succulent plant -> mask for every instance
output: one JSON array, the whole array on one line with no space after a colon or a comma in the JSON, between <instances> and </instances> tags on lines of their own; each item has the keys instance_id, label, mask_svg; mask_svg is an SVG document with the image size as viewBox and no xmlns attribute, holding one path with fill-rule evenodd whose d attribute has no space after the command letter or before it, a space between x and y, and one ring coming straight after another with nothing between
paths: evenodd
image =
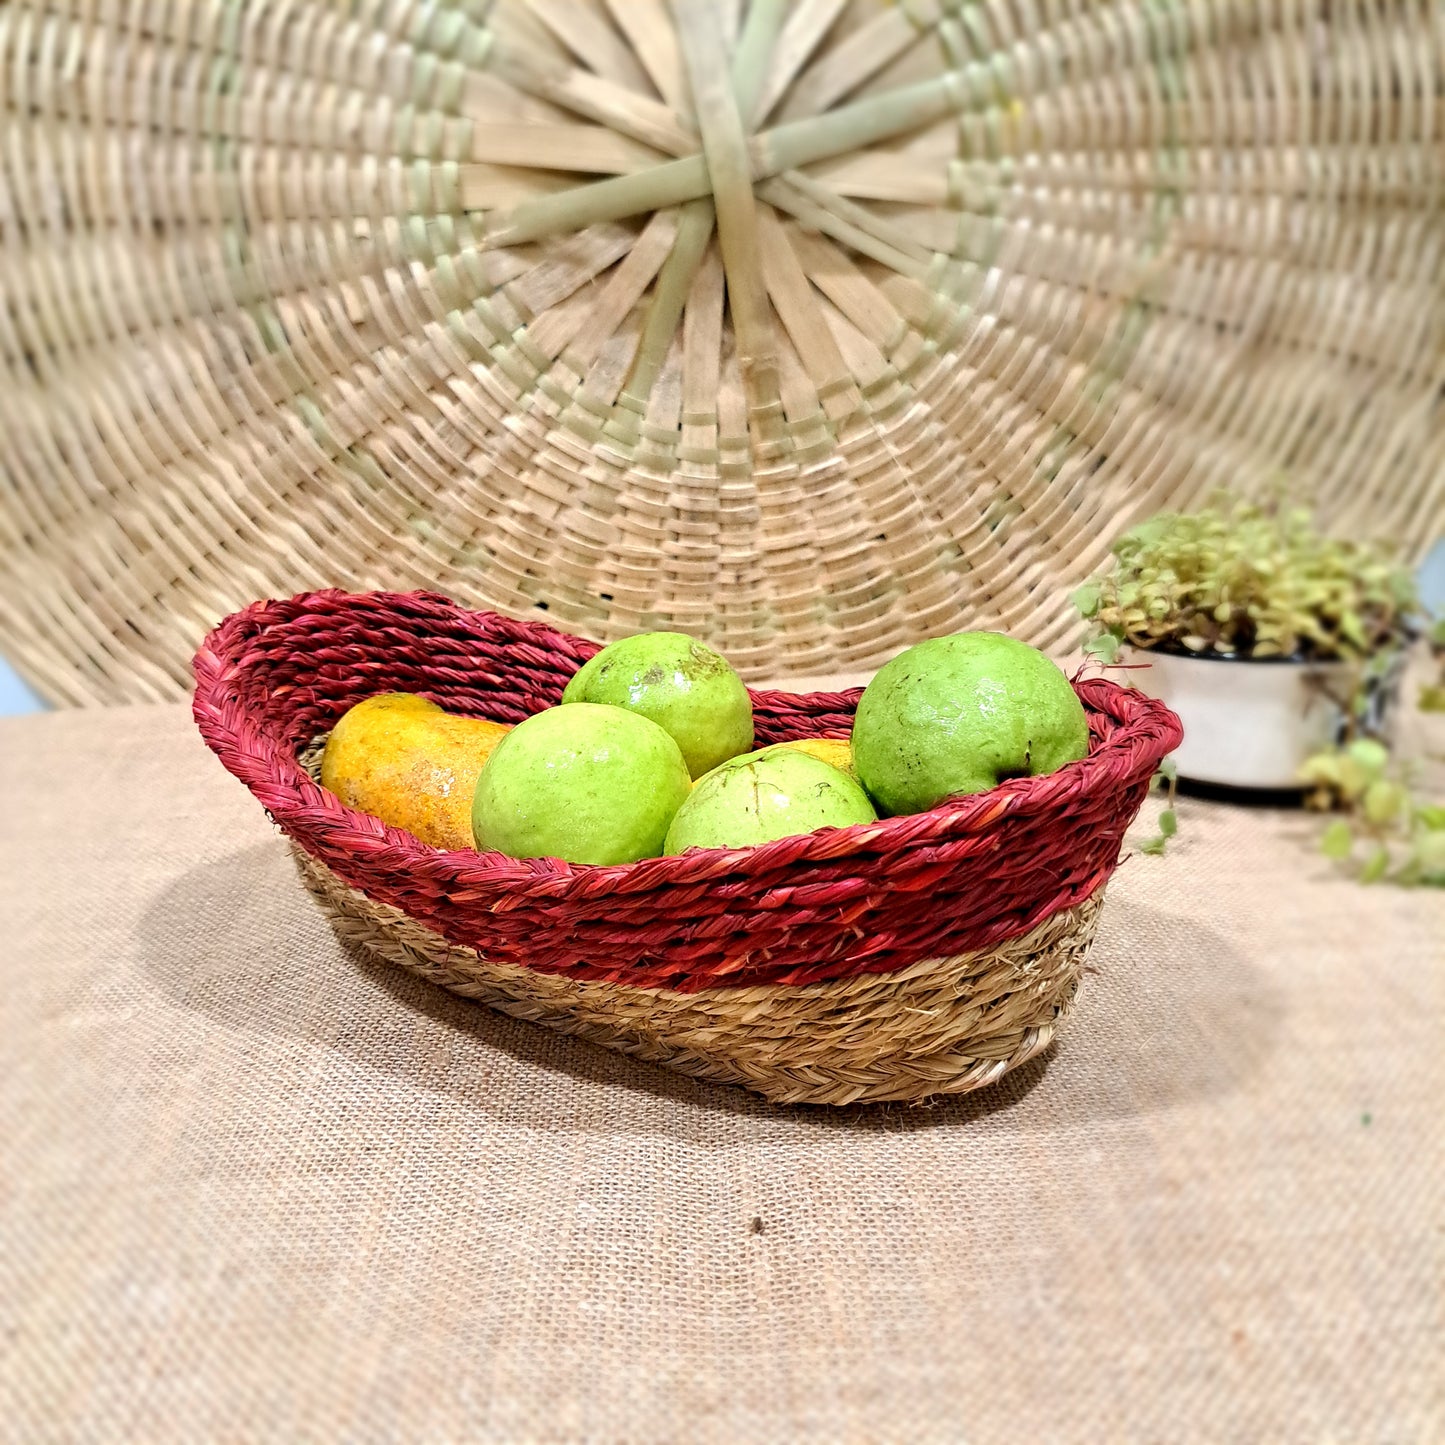
<instances>
[{"instance_id":1,"label":"succulent plant","mask_svg":"<svg viewBox=\"0 0 1445 1445\"><path fill-rule=\"evenodd\" d=\"M1086 652L1111 661L1121 645L1253 658L1343 659L1363 657L1407 636L1419 605L1412 576L1384 549L1369 542L1331 538L1319 532L1307 507L1265 506L1226 496L1208 509L1188 514L1161 514L1121 536L1113 546L1114 566L1079 589L1072 600L1092 626Z\"/></svg>"}]
</instances>

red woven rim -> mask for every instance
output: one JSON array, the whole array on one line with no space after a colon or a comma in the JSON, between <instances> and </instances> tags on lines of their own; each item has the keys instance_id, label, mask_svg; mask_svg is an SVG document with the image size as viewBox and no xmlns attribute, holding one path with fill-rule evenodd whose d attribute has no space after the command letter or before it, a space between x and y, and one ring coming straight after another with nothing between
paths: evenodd
<instances>
[{"instance_id":1,"label":"red woven rim","mask_svg":"<svg viewBox=\"0 0 1445 1445\"><path fill-rule=\"evenodd\" d=\"M809 982L896 969L926 957L975 951L1028 931L1054 912L1083 901L1107 879L1157 765L1183 736L1177 718L1159 702L1101 679L1075 682L1093 731L1090 756L1047 777L1018 780L919 814L786 839L748 850L707 850L610 868L437 849L344 805L306 776L296 754L361 698L391 690L417 692L450 709L512 723L558 701L567 679L598 647L542 624L471 612L434 593L350 593L328 590L252 605L217 626L196 655L194 717L208 744L292 838L353 886L492 960L582 978L678 989ZM847 735L860 690L840 694L753 692L758 744L820 734Z\"/></svg>"}]
</instances>

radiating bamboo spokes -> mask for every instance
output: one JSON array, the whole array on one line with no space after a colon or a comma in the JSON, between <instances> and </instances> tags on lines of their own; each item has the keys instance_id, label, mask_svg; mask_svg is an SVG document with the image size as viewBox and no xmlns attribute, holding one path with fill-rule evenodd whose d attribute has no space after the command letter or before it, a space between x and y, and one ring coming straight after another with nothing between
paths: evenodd
<instances>
[{"instance_id":1,"label":"radiating bamboo spokes","mask_svg":"<svg viewBox=\"0 0 1445 1445\"><path fill-rule=\"evenodd\" d=\"M675 625L711 638L750 674L867 665L924 633L985 623L1055 646L1072 635L1066 593L1132 516L1199 498L1222 482L1258 490L1288 473L1340 529L1379 529L1420 547L1445 517L1445 216L1445 35L1420 3L974 5L945 0L513 0L459 4L196 0L188 6L17 0L0 11L0 548L20 562L0 583L0 627L25 670L56 698L160 697L182 685L190 643L204 625L253 597L315 584L441 586L469 602L516 612L541 604L562 624L601 636Z\"/></svg>"}]
</instances>

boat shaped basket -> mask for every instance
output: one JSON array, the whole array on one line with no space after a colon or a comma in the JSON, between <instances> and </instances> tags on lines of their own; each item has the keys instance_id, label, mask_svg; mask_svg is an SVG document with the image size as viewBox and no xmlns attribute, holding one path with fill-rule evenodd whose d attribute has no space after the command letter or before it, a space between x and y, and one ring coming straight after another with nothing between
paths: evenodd
<instances>
[{"instance_id":1,"label":"boat shaped basket","mask_svg":"<svg viewBox=\"0 0 1445 1445\"><path fill-rule=\"evenodd\" d=\"M291 839L303 878L344 940L507 1012L693 1075L742 1084L778 1101L844 1104L867 1100L912 1100L984 1086L1046 1047L1072 1004L1120 843L1160 761L1180 740L1179 722L1161 703L1102 679L1075 683L1092 726L1089 757L1047 777L1017 780L923 813L736 850L702 850L610 868L438 849L343 804L313 779L317 745L349 705L382 691L414 691L451 710L513 723L558 701L567 679L597 646L541 624L468 611L437 595L324 591L255 604L225 620L196 655L195 718L207 742ZM858 693L753 692L758 743L848 732Z\"/></svg>"}]
</instances>

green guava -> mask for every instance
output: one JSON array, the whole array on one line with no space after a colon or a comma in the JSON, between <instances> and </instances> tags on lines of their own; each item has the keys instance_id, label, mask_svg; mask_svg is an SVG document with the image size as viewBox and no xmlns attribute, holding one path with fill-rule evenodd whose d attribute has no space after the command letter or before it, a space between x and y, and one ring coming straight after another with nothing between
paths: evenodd
<instances>
[{"instance_id":1,"label":"green guava","mask_svg":"<svg viewBox=\"0 0 1445 1445\"><path fill-rule=\"evenodd\" d=\"M854 760L860 779L882 810L895 815L922 811L949 797L985 791L1007 778L1044 775L1087 755L1090 734L1084 709L1064 673L1042 652L998 632L970 632L932 639L910 647L879 670L859 701L852 734Z\"/></svg>"},{"instance_id":2,"label":"green guava","mask_svg":"<svg viewBox=\"0 0 1445 1445\"><path fill-rule=\"evenodd\" d=\"M524 720L497 743L478 778L472 806L472 827L476 845L518 858L555 857L576 863L619 864L659 855L674 814L691 789L690 775L677 744L661 727L638 714L610 706L581 704L549 709Z\"/></svg>"},{"instance_id":3,"label":"green guava","mask_svg":"<svg viewBox=\"0 0 1445 1445\"><path fill-rule=\"evenodd\" d=\"M663 850L668 854L678 854L691 847L734 848L753 846L779 838L812 832L821 827L842 827L876 820L876 811L858 783L838 769L812 755L778 746L726 761L700 779L673 819Z\"/></svg>"},{"instance_id":4,"label":"green guava","mask_svg":"<svg viewBox=\"0 0 1445 1445\"><path fill-rule=\"evenodd\" d=\"M605 704L627 709L654 721L671 735L681 749L692 777L698 778L722 762L752 749L753 720L750 696L740 677L719 653L679 632L650 632L611 643L587 662L567 683L561 702Z\"/></svg>"}]
</instances>

